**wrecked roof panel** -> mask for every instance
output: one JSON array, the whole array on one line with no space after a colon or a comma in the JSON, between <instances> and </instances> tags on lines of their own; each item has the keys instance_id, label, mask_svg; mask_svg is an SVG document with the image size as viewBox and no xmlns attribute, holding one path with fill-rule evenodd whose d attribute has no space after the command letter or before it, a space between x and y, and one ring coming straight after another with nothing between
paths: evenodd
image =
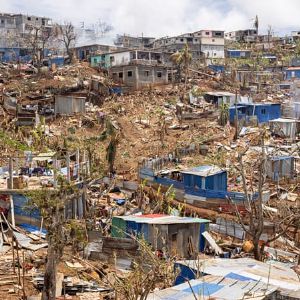
<instances>
[{"instance_id":1,"label":"wrecked roof panel","mask_svg":"<svg viewBox=\"0 0 300 300\"><path fill-rule=\"evenodd\" d=\"M179 261L178 263L189 267L196 270L200 264L201 271L206 274L227 277L227 276L232 277L232 273L246 277L252 280L259 281L273 285L283 289L296 290L300 290L299 278L293 270L283 264L278 263L273 261L268 263L260 262L250 258L226 259L217 258L219 259L211 259L196 261L191 260Z\"/></svg>"}]
</instances>

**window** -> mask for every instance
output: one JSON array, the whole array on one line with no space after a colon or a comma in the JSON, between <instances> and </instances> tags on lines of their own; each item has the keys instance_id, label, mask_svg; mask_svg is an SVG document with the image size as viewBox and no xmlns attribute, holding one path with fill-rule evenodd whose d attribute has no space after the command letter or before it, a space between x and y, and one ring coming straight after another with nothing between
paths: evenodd
<instances>
[{"instance_id":1,"label":"window","mask_svg":"<svg viewBox=\"0 0 300 300\"><path fill-rule=\"evenodd\" d=\"M133 76L133 72L132 71L128 71L127 74L128 77L132 77Z\"/></svg>"},{"instance_id":2,"label":"window","mask_svg":"<svg viewBox=\"0 0 300 300\"><path fill-rule=\"evenodd\" d=\"M149 75L149 71L144 71L144 74L147 78Z\"/></svg>"},{"instance_id":3,"label":"window","mask_svg":"<svg viewBox=\"0 0 300 300\"><path fill-rule=\"evenodd\" d=\"M195 39L195 42L199 41L197 40L199 39Z\"/></svg>"},{"instance_id":4,"label":"window","mask_svg":"<svg viewBox=\"0 0 300 300\"><path fill-rule=\"evenodd\" d=\"M1 24L4 24L4 20L2 18L1 20Z\"/></svg>"},{"instance_id":5,"label":"window","mask_svg":"<svg viewBox=\"0 0 300 300\"><path fill-rule=\"evenodd\" d=\"M182 38L179 40L182 42L184 42L184 39Z\"/></svg>"},{"instance_id":6,"label":"window","mask_svg":"<svg viewBox=\"0 0 300 300\"><path fill-rule=\"evenodd\" d=\"M115 57L113 56L110 57L110 62L114 62L115 61Z\"/></svg>"},{"instance_id":7,"label":"window","mask_svg":"<svg viewBox=\"0 0 300 300\"><path fill-rule=\"evenodd\" d=\"M94 62L96 65L97 61L97 58L94 58Z\"/></svg>"},{"instance_id":8,"label":"window","mask_svg":"<svg viewBox=\"0 0 300 300\"><path fill-rule=\"evenodd\" d=\"M118 74L119 78L123 78L123 72L119 72L119 76Z\"/></svg>"},{"instance_id":9,"label":"window","mask_svg":"<svg viewBox=\"0 0 300 300\"><path fill-rule=\"evenodd\" d=\"M31 17L27 17L27 20L30 21L31 21Z\"/></svg>"},{"instance_id":10,"label":"window","mask_svg":"<svg viewBox=\"0 0 300 300\"><path fill-rule=\"evenodd\" d=\"M266 113L266 109L264 108L265 109L261 109L261 114L265 115Z\"/></svg>"},{"instance_id":11,"label":"window","mask_svg":"<svg viewBox=\"0 0 300 300\"><path fill-rule=\"evenodd\" d=\"M215 42L215 39L212 39L212 42Z\"/></svg>"},{"instance_id":12,"label":"window","mask_svg":"<svg viewBox=\"0 0 300 300\"><path fill-rule=\"evenodd\" d=\"M36 19L37 20L39 20L38 16Z\"/></svg>"},{"instance_id":13,"label":"window","mask_svg":"<svg viewBox=\"0 0 300 300\"><path fill-rule=\"evenodd\" d=\"M209 35L209 32L205 32L205 35Z\"/></svg>"},{"instance_id":14,"label":"window","mask_svg":"<svg viewBox=\"0 0 300 300\"><path fill-rule=\"evenodd\" d=\"M162 77L162 72L157 72L157 77L160 78Z\"/></svg>"},{"instance_id":15,"label":"window","mask_svg":"<svg viewBox=\"0 0 300 300\"><path fill-rule=\"evenodd\" d=\"M215 36L222 36L222 33L220 32L215 32Z\"/></svg>"}]
</instances>

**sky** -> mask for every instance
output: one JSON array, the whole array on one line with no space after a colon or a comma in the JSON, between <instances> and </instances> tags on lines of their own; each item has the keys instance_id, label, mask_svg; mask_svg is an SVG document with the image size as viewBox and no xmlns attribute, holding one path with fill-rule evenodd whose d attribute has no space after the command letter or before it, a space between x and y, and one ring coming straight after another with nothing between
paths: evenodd
<instances>
[{"instance_id":1,"label":"sky","mask_svg":"<svg viewBox=\"0 0 300 300\"><path fill-rule=\"evenodd\" d=\"M70 21L77 26L83 21L86 27L100 21L110 23L115 28L111 35L116 33L159 37L164 36L169 36L205 29L212 29L228 31L232 30L252 28L255 16L258 15L260 32L264 34L270 25L275 35L288 34L292 30L300 30L300 23L299 18L300 0L85 0L0 0L0 12L20 13L51 17L56 22Z\"/></svg>"}]
</instances>

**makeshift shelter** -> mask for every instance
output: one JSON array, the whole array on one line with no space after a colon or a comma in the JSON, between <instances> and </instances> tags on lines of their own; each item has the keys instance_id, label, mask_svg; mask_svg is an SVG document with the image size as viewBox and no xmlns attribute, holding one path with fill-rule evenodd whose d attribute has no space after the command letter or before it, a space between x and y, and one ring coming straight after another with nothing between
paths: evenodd
<instances>
[{"instance_id":1,"label":"makeshift shelter","mask_svg":"<svg viewBox=\"0 0 300 300\"><path fill-rule=\"evenodd\" d=\"M268 159L266 165L266 171L267 177L268 177L273 180L276 181L280 180L284 178L289 178L289 179L293 178L293 177L295 173L295 158L292 156L274 156L269 158Z\"/></svg>"},{"instance_id":2,"label":"makeshift shelter","mask_svg":"<svg viewBox=\"0 0 300 300\"><path fill-rule=\"evenodd\" d=\"M86 98L84 97L69 96L63 95L58 95L56 96L55 97L55 116L56 114L63 115L72 115L76 113L80 113L84 114L85 112L85 104Z\"/></svg>"},{"instance_id":3,"label":"makeshift shelter","mask_svg":"<svg viewBox=\"0 0 300 300\"><path fill-rule=\"evenodd\" d=\"M186 170L180 172L183 174L183 180L184 186L194 188L211 190L226 191L227 189L227 171L223 170L216 166L209 166L205 165L203 166L196 167Z\"/></svg>"},{"instance_id":4,"label":"makeshift shelter","mask_svg":"<svg viewBox=\"0 0 300 300\"><path fill-rule=\"evenodd\" d=\"M112 217L112 237L124 238L133 235L143 237L154 249L163 251L165 248L170 253L186 258L198 253L199 251L203 251L205 246L205 240L202 234L207 228L210 221L205 219L182 217L155 214L153 215L143 215L121 216Z\"/></svg>"},{"instance_id":5,"label":"makeshift shelter","mask_svg":"<svg viewBox=\"0 0 300 300\"><path fill-rule=\"evenodd\" d=\"M230 123L234 123L236 117L236 111L238 116L238 120L243 120L247 123L256 118L258 124L259 123L265 123L270 121L281 117L281 105L278 103L254 103L250 104L238 104L237 106L233 106L229 108Z\"/></svg>"},{"instance_id":6,"label":"makeshift shelter","mask_svg":"<svg viewBox=\"0 0 300 300\"><path fill-rule=\"evenodd\" d=\"M290 119L278 118L279 119L271 120L269 121L270 129L272 133L278 136L285 138L295 139L296 136L299 132L300 124L300 122L294 119Z\"/></svg>"}]
</instances>

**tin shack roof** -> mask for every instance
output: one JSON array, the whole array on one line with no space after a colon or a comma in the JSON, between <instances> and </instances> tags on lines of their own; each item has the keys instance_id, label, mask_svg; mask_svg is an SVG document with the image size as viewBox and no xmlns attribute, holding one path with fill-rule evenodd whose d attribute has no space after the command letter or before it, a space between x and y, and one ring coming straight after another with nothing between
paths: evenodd
<instances>
[{"instance_id":1,"label":"tin shack roof","mask_svg":"<svg viewBox=\"0 0 300 300\"><path fill-rule=\"evenodd\" d=\"M281 289L290 290L296 290L300 292L300 284L298 276L289 266L274 261L268 263L260 262L250 258L227 259L217 258L215 259L191 260L179 261L178 264L184 265L196 270L200 268L201 272L211 275L220 276L227 278L234 278L240 280L253 280L257 282L261 282L275 286Z\"/></svg>"},{"instance_id":2,"label":"tin shack roof","mask_svg":"<svg viewBox=\"0 0 300 300\"><path fill-rule=\"evenodd\" d=\"M279 119L274 119L269 121L269 122L286 123L293 123L300 122L299 120L293 119L281 118L277 118Z\"/></svg>"},{"instance_id":3,"label":"tin shack roof","mask_svg":"<svg viewBox=\"0 0 300 300\"><path fill-rule=\"evenodd\" d=\"M214 91L212 92L206 92L205 94L213 96L221 97L224 96L232 96L232 97L236 95L233 93L232 93L225 91Z\"/></svg>"},{"instance_id":4,"label":"tin shack roof","mask_svg":"<svg viewBox=\"0 0 300 300\"><path fill-rule=\"evenodd\" d=\"M175 299L194 300L196 295L201 295L201 299L212 299L233 300L250 298L253 299L265 299L266 296L274 293L277 289L276 287L261 282L249 281L241 281L236 279L226 278L219 276L208 275L196 280L192 280L188 283L184 283L161 291L156 291L149 295L147 299L152 300L168 300Z\"/></svg>"},{"instance_id":5,"label":"tin shack roof","mask_svg":"<svg viewBox=\"0 0 300 300\"><path fill-rule=\"evenodd\" d=\"M152 224L159 224L163 225L174 224L181 224L202 223L206 223L210 222L210 220L198 218L184 217L173 216L167 215L132 215L128 216L119 216L115 218L120 218L126 221L133 221L137 223Z\"/></svg>"},{"instance_id":6,"label":"tin shack roof","mask_svg":"<svg viewBox=\"0 0 300 300\"><path fill-rule=\"evenodd\" d=\"M204 166L200 166L196 167L181 171L181 173L186 174L196 175L198 176L205 177L210 176L224 172L226 172L217 166L213 165L202 165Z\"/></svg>"}]
</instances>

